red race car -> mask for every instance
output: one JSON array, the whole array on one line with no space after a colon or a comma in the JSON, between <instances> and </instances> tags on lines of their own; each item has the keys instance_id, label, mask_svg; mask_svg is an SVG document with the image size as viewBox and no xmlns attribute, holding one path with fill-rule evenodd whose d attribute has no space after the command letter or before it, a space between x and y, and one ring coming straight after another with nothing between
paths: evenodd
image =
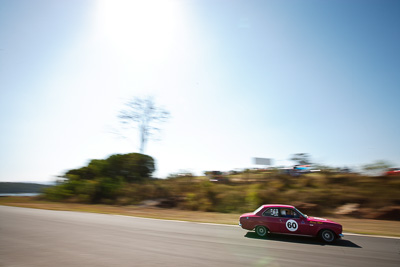
<instances>
[{"instance_id":1,"label":"red race car","mask_svg":"<svg viewBox=\"0 0 400 267\"><path fill-rule=\"evenodd\" d=\"M254 230L259 236L263 237L270 233L301 235L319 237L324 241L328 243L335 241L335 239L343 237L342 230L342 225L326 219L314 217L310 217L302 213L293 206L276 204L261 205L257 210L252 213L247 213L240 216L239 223L242 228L248 230Z\"/></svg>"}]
</instances>

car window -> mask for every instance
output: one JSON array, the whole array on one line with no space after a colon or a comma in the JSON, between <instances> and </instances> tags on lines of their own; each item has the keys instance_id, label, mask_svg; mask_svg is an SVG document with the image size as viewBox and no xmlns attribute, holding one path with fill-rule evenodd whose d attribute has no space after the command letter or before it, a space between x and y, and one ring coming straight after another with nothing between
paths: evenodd
<instances>
[{"instance_id":1,"label":"car window","mask_svg":"<svg viewBox=\"0 0 400 267\"><path fill-rule=\"evenodd\" d=\"M271 209L267 209L263 214L263 216L265 216L278 217L279 215L279 209L277 208L269 208Z\"/></svg>"},{"instance_id":2,"label":"car window","mask_svg":"<svg viewBox=\"0 0 400 267\"><path fill-rule=\"evenodd\" d=\"M255 214L256 214L261 211L261 209L265 208L262 206L264 205L261 206L252 213Z\"/></svg>"},{"instance_id":3,"label":"car window","mask_svg":"<svg viewBox=\"0 0 400 267\"><path fill-rule=\"evenodd\" d=\"M280 211L280 217L291 218L299 218L300 216L297 212L292 209L288 208L281 208Z\"/></svg>"}]
</instances>

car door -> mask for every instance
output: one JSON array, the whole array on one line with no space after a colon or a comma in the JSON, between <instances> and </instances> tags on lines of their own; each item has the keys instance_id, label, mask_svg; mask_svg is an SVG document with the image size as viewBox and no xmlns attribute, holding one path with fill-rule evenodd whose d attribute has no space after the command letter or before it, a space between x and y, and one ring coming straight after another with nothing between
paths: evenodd
<instances>
[{"instance_id":1,"label":"car door","mask_svg":"<svg viewBox=\"0 0 400 267\"><path fill-rule=\"evenodd\" d=\"M281 233L290 234L310 235L310 227L309 223L306 218L303 217L298 213L294 210L289 208L281 208L279 213L280 231Z\"/></svg>"},{"instance_id":2,"label":"car door","mask_svg":"<svg viewBox=\"0 0 400 267\"><path fill-rule=\"evenodd\" d=\"M281 224L280 226L281 222L279 216L279 208L275 208L273 207L265 210L260 218L261 221L262 219L262 224L268 228L270 232L280 232Z\"/></svg>"}]
</instances>

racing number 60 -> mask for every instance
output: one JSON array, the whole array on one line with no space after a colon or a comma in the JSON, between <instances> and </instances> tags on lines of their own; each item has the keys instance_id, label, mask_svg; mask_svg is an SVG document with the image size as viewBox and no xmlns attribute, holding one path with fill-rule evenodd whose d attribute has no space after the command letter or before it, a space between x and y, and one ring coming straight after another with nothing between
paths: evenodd
<instances>
[{"instance_id":1,"label":"racing number 60","mask_svg":"<svg viewBox=\"0 0 400 267\"><path fill-rule=\"evenodd\" d=\"M296 221L294 220L288 220L286 223L286 227L288 230L293 232L297 230L298 229L298 225Z\"/></svg>"}]
</instances>

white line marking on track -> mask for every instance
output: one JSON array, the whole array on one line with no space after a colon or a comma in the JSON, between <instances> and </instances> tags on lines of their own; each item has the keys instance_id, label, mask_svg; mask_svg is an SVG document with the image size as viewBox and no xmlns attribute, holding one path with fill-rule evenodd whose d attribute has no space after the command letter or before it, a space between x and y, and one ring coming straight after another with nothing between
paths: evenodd
<instances>
[{"instance_id":1,"label":"white line marking on track","mask_svg":"<svg viewBox=\"0 0 400 267\"><path fill-rule=\"evenodd\" d=\"M222 226L239 227L238 225L221 224L213 223L198 222L190 221L186 221L170 219L164 219L150 218L142 217L132 216L124 215L120 215L116 214L118 215L113 215L116 216L126 217L133 218L143 219L152 220L165 221L172 222L187 223L202 224L207 225Z\"/></svg>"},{"instance_id":2,"label":"white line marking on track","mask_svg":"<svg viewBox=\"0 0 400 267\"><path fill-rule=\"evenodd\" d=\"M191 221L187 221L168 219L160 219L152 218L140 217L124 215L113 215L116 216L127 217L134 218L151 220L155 220L172 222L187 223L201 224L205 225L222 226L236 227L241 228L237 225L221 224L213 223L195 222ZM383 236L377 235L370 235L362 234L350 233L344 232L343 234L344 236L348 235L353 236L372 237L382 238L399 239L400 239L400 237Z\"/></svg>"},{"instance_id":3,"label":"white line marking on track","mask_svg":"<svg viewBox=\"0 0 400 267\"><path fill-rule=\"evenodd\" d=\"M349 235L356 236L371 237L387 238L392 239L400 239L400 237L383 236L379 235L370 235L362 234L350 233L346 233L344 232L343 234L344 236Z\"/></svg>"}]
</instances>

